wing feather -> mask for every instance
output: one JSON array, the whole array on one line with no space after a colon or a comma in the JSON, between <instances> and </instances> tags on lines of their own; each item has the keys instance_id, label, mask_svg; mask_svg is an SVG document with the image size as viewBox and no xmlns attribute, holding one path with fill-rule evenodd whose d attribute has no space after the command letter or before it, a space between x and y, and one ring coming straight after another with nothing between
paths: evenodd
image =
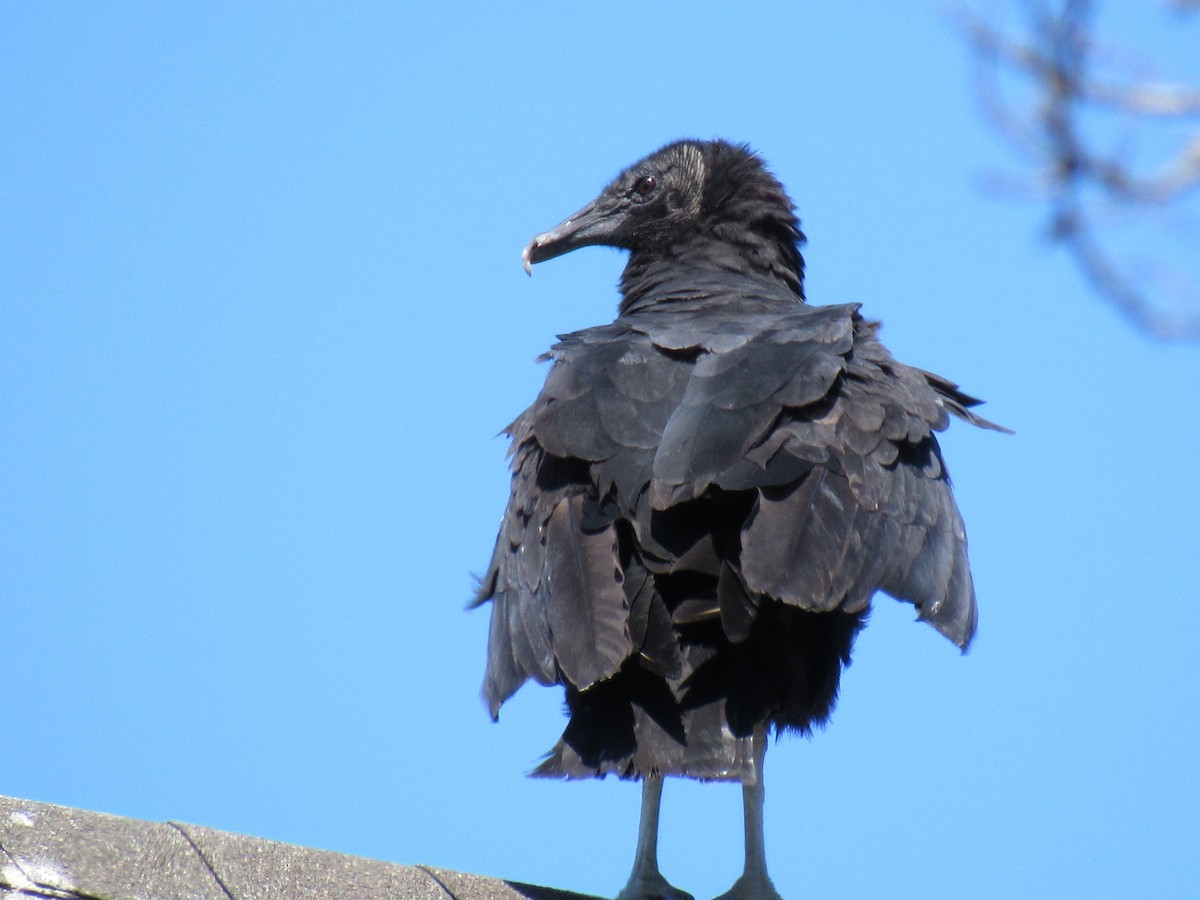
<instances>
[{"instance_id":1,"label":"wing feather","mask_svg":"<svg viewBox=\"0 0 1200 900\"><path fill-rule=\"evenodd\" d=\"M559 681L580 692L629 670L630 660L657 677L682 678L688 669L679 629L719 626L734 644L749 638L766 597L813 612L863 613L878 589L916 606L920 617L963 648L972 637L977 617L964 532L935 436L952 414L984 427L996 427L967 409L977 402L944 378L897 363L876 339L877 326L858 317L856 306L775 309L741 317L686 301L671 309L648 309L616 323L564 336L551 352L554 363L539 399L507 429L513 440L513 491L478 602L494 602L485 693L492 713L524 680ZM697 587L683 595L659 591L660 580ZM746 502L717 503L704 513L706 498L744 495Z\"/></svg>"},{"instance_id":2,"label":"wing feather","mask_svg":"<svg viewBox=\"0 0 1200 900\"><path fill-rule=\"evenodd\" d=\"M561 500L550 515L546 528L546 571L547 611L555 659L570 684L582 690L615 674L633 649L628 623L628 601L623 588L615 528L612 524L592 534L580 526L585 497L576 495Z\"/></svg>"}]
</instances>

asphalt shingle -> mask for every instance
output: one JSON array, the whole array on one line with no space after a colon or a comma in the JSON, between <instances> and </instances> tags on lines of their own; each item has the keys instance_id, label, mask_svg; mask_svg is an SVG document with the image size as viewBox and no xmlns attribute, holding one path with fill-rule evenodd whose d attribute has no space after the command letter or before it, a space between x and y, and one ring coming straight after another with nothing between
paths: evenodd
<instances>
[{"instance_id":1,"label":"asphalt shingle","mask_svg":"<svg viewBox=\"0 0 1200 900\"><path fill-rule=\"evenodd\" d=\"M0 797L0 900L46 898L65 900L334 900L579 900L579 895L420 865L406 866L303 847L176 822L154 823L32 801Z\"/></svg>"}]
</instances>

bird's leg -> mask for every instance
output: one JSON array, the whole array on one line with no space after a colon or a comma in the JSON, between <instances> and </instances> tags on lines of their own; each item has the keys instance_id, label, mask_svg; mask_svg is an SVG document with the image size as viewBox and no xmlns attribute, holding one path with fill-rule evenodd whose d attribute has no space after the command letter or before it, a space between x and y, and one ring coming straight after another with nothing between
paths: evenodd
<instances>
[{"instance_id":1,"label":"bird's leg","mask_svg":"<svg viewBox=\"0 0 1200 900\"><path fill-rule=\"evenodd\" d=\"M768 876L766 863L763 814L764 799L763 770L767 741L766 725L755 730L753 738L754 763L752 773L743 782L745 857L743 873L728 892L720 896L717 900L782 900Z\"/></svg>"},{"instance_id":2,"label":"bird's leg","mask_svg":"<svg viewBox=\"0 0 1200 900\"><path fill-rule=\"evenodd\" d=\"M657 857L657 835L663 780L661 775L644 777L638 837L633 868L629 880L618 896L618 900L693 900L691 895L671 885L659 872Z\"/></svg>"}]
</instances>

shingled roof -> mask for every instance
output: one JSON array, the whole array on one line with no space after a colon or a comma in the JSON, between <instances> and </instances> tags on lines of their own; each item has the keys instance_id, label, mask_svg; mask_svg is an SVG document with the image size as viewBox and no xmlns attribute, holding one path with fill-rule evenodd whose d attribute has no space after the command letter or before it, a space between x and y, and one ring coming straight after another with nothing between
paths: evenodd
<instances>
[{"instance_id":1,"label":"shingled roof","mask_svg":"<svg viewBox=\"0 0 1200 900\"><path fill-rule=\"evenodd\" d=\"M171 821L156 823L0 796L0 898L57 898L61 900L261 900L274 897L289 900L512 900L580 900L581 895L419 865L406 866L313 849Z\"/></svg>"}]
</instances>

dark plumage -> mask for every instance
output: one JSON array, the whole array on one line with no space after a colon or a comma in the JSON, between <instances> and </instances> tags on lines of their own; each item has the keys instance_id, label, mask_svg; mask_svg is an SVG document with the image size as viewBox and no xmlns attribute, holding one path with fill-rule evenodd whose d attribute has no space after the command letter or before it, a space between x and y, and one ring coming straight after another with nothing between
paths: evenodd
<instances>
[{"instance_id":1,"label":"dark plumage","mask_svg":"<svg viewBox=\"0 0 1200 900\"><path fill-rule=\"evenodd\" d=\"M526 267L585 245L602 244L629 250L617 321L563 336L547 356L554 362L539 398L511 424L513 489L478 602L493 602L484 693L492 715L527 680L564 685L571 719L561 739L533 774L574 778L609 774L647 780L638 858L625 897L679 894L658 875L653 849L661 776L740 780L748 793L747 869L730 896L774 896L751 821L754 803L761 814L761 762L769 731L806 731L826 721L836 701L840 675L876 590L915 604L919 617L964 649L976 628L976 608L963 527L935 435L952 415L995 429L968 409L978 403L947 380L894 361L856 305L813 307L804 302L800 227L784 189L751 151L723 141L671 143L625 171L583 210L531 242L523 257Z\"/></svg>"}]
</instances>

